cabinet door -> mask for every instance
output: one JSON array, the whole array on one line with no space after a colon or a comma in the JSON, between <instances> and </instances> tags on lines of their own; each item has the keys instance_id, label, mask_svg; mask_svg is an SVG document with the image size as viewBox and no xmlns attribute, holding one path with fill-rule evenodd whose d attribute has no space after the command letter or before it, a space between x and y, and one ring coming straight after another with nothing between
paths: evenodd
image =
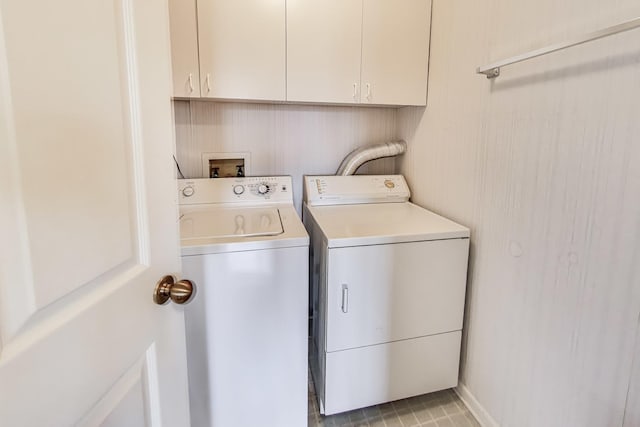
<instances>
[{"instance_id":1,"label":"cabinet door","mask_svg":"<svg viewBox=\"0 0 640 427\"><path fill-rule=\"evenodd\" d=\"M462 326L469 239L451 239L445 240L340 248L330 249L328 259L327 304L327 351L331 352L460 330Z\"/></svg>"},{"instance_id":2,"label":"cabinet door","mask_svg":"<svg viewBox=\"0 0 640 427\"><path fill-rule=\"evenodd\" d=\"M285 0L198 0L198 26L202 97L228 99L276 100L285 100Z\"/></svg>"},{"instance_id":3,"label":"cabinet door","mask_svg":"<svg viewBox=\"0 0 640 427\"><path fill-rule=\"evenodd\" d=\"M364 0L363 8L362 55L362 103L408 105L426 105L426 100L429 46L431 0L407 0L399 1L377 0Z\"/></svg>"},{"instance_id":4,"label":"cabinet door","mask_svg":"<svg viewBox=\"0 0 640 427\"><path fill-rule=\"evenodd\" d=\"M288 0L287 5L287 100L292 101L340 103L356 103L360 101L360 85L362 0Z\"/></svg>"},{"instance_id":5,"label":"cabinet door","mask_svg":"<svg viewBox=\"0 0 640 427\"><path fill-rule=\"evenodd\" d=\"M197 30L196 0L169 0L170 26L173 79L173 97L200 97L200 91Z\"/></svg>"}]
</instances>

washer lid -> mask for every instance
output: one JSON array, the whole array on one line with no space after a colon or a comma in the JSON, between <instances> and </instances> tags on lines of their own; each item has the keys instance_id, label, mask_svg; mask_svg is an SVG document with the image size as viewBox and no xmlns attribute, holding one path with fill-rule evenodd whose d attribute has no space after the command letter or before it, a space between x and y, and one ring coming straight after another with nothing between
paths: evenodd
<instances>
[{"instance_id":1,"label":"washer lid","mask_svg":"<svg viewBox=\"0 0 640 427\"><path fill-rule=\"evenodd\" d=\"M256 250L267 250L283 248L309 247L309 237L303 225L292 204L280 204L258 207L234 208L208 205L192 206L180 206L182 234L181 238L182 256L193 256ZM236 234L236 216L239 214L244 216L244 234ZM205 227L202 222L210 224Z\"/></svg>"},{"instance_id":2,"label":"washer lid","mask_svg":"<svg viewBox=\"0 0 640 427\"><path fill-rule=\"evenodd\" d=\"M211 209L196 209L184 211L180 218L180 234L182 240L210 238L210 239L230 237L237 237L276 236L284 232L278 208L272 207L270 208L237 208L216 209L214 214Z\"/></svg>"}]
</instances>

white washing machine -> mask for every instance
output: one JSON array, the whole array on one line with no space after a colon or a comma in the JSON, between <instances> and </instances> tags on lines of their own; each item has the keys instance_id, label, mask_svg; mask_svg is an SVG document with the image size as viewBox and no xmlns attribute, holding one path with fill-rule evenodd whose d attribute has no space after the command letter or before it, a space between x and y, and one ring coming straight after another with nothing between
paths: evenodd
<instances>
[{"instance_id":1,"label":"white washing machine","mask_svg":"<svg viewBox=\"0 0 640 427\"><path fill-rule=\"evenodd\" d=\"M404 179L401 175L383 176L305 176L303 218L311 237L312 342L311 365L321 412L328 415L457 386L470 232L467 228L409 202L410 192Z\"/></svg>"},{"instance_id":2,"label":"white washing machine","mask_svg":"<svg viewBox=\"0 0 640 427\"><path fill-rule=\"evenodd\" d=\"M183 180L179 181L180 222L183 274L196 284L197 293L185 310L190 400L192 425L196 427L243 427L247 426L298 427L307 424L308 272L308 235L293 206L291 177L249 177Z\"/></svg>"}]
</instances>

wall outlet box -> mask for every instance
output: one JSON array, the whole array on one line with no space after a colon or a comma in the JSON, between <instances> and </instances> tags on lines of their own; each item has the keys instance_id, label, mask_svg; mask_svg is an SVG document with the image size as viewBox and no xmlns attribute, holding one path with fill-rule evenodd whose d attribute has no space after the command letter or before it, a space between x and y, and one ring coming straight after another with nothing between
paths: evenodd
<instances>
[{"instance_id":1,"label":"wall outlet box","mask_svg":"<svg viewBox=\"0 0 640 427\"><path fill-rule=\"evenodd\" d=\"M250 152L206 152L202 154L202 177L216 178L223 177L250 176L251 171Z\"/></svg>"}]
</instances>

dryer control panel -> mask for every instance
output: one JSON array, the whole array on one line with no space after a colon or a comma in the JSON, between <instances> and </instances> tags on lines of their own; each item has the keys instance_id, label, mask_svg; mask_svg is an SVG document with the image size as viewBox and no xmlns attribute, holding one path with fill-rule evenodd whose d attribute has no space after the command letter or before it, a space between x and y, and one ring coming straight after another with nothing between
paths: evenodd
<instances>
[{"instance_id":1,"label":"dryer control panel","mask_svg":"<svg viewBox=\"0 0 640 427\"><path fill-rule=\"evenodd\" d=\"M180 205L209 204L229 204L289 203L293 203L292 190L292 181L290 176L274 176L272 177L260 177L185 179L178 180L178 200Z\"/></svg>"},{"instance_id":2,"label":"dryer control panel","mask_svg":"<svg viewBox=\"0 0 640 427\"><path fill-rule=\"evenodd\" d=\"M365 175L333 176L304 176L304 201L311 206L372 203L405 202L409 200L410 192L403 175Z\"/></svg>"}]
</instances>

